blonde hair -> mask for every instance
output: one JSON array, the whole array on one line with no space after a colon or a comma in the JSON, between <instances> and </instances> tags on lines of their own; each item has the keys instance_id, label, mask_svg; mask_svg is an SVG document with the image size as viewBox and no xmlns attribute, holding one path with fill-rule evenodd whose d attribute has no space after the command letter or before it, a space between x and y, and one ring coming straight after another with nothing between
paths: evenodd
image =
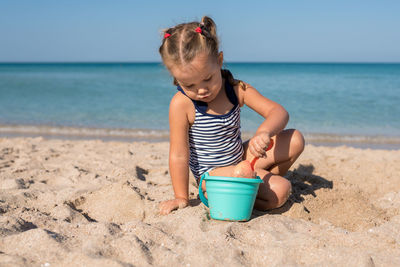
<instances>
[{"instance_id":1,"label":"blonde hair","mask_svg":"<svg viewBox=\"0 0 400 267\"><path fill-rule=\"evenodd\" d=\"M209 16L203 16L200 22L192 22L179 24L171 28L166 29L163 31L164 35L159 51L163 61L167 68L172 64L181 66L191 62L198 54L205 53L210 56L210 58L217 60L219 52L219 41L216 32L216 24ZM233 85L240 83L243 88L245 88L244 83L234 79L230 71L222 69L221 72L222 76L226 79ZM178 86L178 84L175 78L173 83Z\"/></svg>"},{"instance_id":2,"label":"blonde hair","mask_svg":"<svg viewBox=\"0 0 400 267\"><path fill-rule=\"evenodd\" d=\"M179 65L183 65L192 61L197 54L204 52L215 59L218 57L219 43L216 33L216 26L214 22L211 18L204 16L200 22L192 22L179 24L174 27L165 30L164 32L168 37L164 38L159 49L162 59L165 64L170 62ZM200 32L195 31L198 27L202 31Z\"/></svg>"}]
</instances>

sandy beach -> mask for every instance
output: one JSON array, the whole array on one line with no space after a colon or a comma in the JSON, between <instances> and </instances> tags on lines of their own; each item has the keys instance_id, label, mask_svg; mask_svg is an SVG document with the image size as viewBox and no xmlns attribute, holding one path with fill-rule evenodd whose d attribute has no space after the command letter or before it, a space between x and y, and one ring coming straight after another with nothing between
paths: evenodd
<instances>
[{"instance_id":1,"label":"sandy beach","mask_svg":"<svg viewBox=\"0 0 400 267\"><path fill-rule=\"evenodd\" d=\"M286 176L293 184L293 192L289 200L282 208L268 212L254 211L249 222L227 222L210 219L208 210L197 198L197 189L194 177L190 178L190 207L175 211L166 217L158 214L158 202L174 197L168 171L168 142L106 142L98 140L61 140L38 138L0 138L0 266L222 266L400 266L400 150L382 150L360 149L345 146L331 147L307 145L304 152Z\"/></svg>"}]
</instances>

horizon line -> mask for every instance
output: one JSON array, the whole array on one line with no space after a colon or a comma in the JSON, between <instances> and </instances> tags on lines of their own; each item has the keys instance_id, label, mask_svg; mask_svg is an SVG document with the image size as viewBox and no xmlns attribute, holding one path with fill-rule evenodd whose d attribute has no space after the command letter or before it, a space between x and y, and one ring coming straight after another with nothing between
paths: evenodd
<instances>
[{"instance_id":1,"label":"horizon line","mask_svg":"<svg viewBox=\"0 0 400 267\"><path fill-rule=\"evenodd\" d=\"M234 64L240 63L241 64L267 64L265 63L272 64L400 64L400 61L396 62L380 61L227 61L223 63L229 64L233 63ZM164 64L160 61L0 61L0 64Z\"/></svg>"}]
</instances>

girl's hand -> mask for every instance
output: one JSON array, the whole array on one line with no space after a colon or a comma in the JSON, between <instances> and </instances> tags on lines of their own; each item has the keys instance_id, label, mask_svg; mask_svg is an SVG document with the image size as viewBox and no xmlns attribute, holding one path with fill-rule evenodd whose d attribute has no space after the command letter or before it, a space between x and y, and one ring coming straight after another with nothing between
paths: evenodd
<instances>
[{"instance_id":1,"label":"girl's hand","mask_svg":"<svg viewBox=\"0 0 400 267\"><path fill-rule=\"evenodd\" d=\"M270 143L271 138L269 133L267 132L258 132L254 137L250 139L249 144L249 149L252 155L255 157L263 158L266 157L266 150L268 147Z\"/></svg>"},{"instance_id":2,"label":"girl's hand","mask_svg":"<svg viewBox=\"0 0 400 267\"><path fill-rule=\"evenodd\" d=\"M172 211L180 208L184 208L188 206L188 200L180 198L176 198L178 199L174 199L161 202L159 206L160 214L163 215L169 214Z\"/></svg>"}]
</instances>

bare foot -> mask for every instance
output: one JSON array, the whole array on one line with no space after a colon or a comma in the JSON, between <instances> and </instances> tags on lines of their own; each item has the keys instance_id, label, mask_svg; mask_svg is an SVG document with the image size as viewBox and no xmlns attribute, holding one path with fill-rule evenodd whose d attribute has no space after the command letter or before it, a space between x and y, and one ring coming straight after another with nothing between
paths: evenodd
<instances>
[{"instance_id":1,"label":"bare foot","mask_svg":"<svg viewBox=\"0 0 400 267\"><path fill-rule=\"evenodd\" d=\"M250 178L255 178L255 173L252 169L249 161L245 160L235 166L233 172L233 177Z\"/></svg>"}]
</instances>

